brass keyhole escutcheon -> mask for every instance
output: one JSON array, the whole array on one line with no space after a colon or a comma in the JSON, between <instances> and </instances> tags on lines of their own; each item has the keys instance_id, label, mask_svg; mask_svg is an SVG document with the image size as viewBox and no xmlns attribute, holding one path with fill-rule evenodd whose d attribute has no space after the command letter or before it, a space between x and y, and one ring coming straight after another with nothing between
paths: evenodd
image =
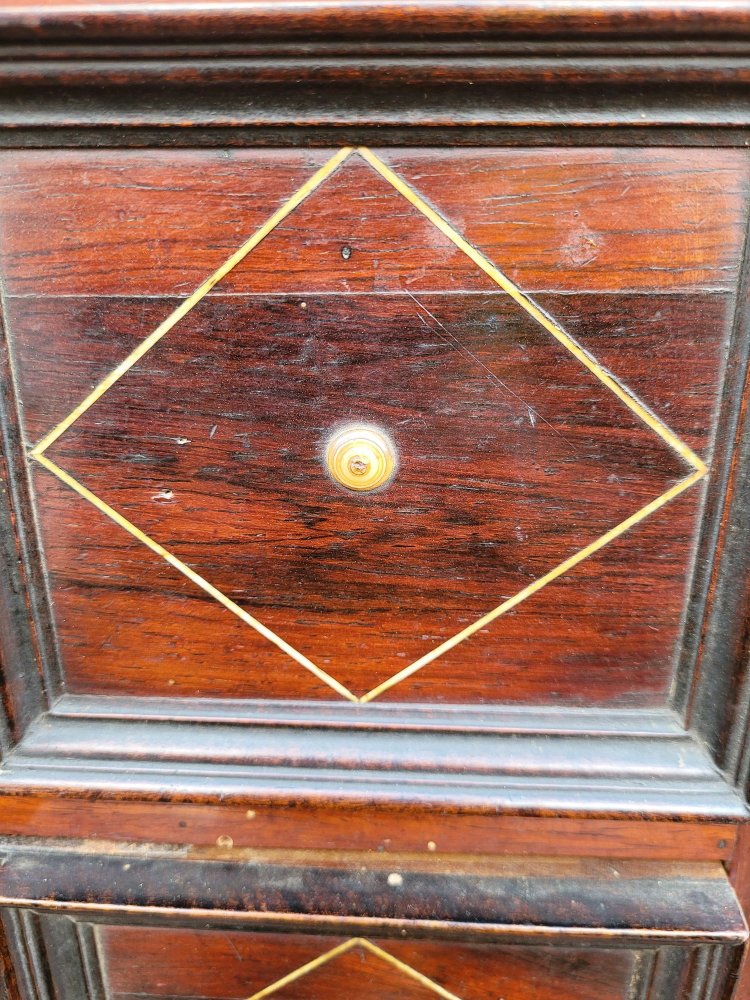
<instances>
[{"instance_id":1,"label":"brass keyhole escutcheon","mask_svg":"<svg viewBox=\"0 0 750 1000\"><path fill-rule=\"evenodd\" d=\"M361 492L371 491L383 485L392 479L396 466L396 452L390 437L379 428L363 424L344 427L333 434L327 444L325 457L328 470L334 480L348 489Z\"/></svg>"}]
</instances>

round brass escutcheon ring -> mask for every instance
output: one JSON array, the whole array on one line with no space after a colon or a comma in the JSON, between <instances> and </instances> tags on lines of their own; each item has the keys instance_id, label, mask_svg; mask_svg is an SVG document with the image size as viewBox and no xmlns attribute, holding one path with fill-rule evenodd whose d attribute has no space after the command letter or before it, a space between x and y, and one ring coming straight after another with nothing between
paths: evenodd
<instances>
[{"instance_id":1,"label":"round brass escutcheon ring","mask_svg":"<svg viewBox=\"0 0 750 1000\"><path fill-rule=\"evenodd\" d=\"M387 483L393 476L396 466L396 453L392 441L384 431L370 425L350 425L335 432L329 440L326 449L326 462L328 470L335 481L348 489L362 492L371 491Z\"/></svg>"}]
</instances>

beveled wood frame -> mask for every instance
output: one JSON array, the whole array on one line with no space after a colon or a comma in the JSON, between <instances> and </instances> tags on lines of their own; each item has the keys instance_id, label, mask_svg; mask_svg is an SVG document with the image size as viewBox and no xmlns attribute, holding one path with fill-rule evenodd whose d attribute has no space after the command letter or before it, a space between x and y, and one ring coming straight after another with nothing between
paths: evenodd
<instances>
[{"instance_id":1,"label":"beveled wood frame","mask_svg":"<svg viewBox=\"0 0 750 1000\"><path fill-rule=\"evenodd\" d=\"M224 931L324 935L345 948L363 940L403 938L547 947L551 944L584 953L599 949L626 949L636 956L628 996L634 1000L671 1000L690 984L691 996L719 1000L742 955L734 945L744 937L744 922L731 891L710 864L665 869L660 863L625 862L620 865L620 880L613 884L609 862L590 872L590 863L507 859L494 867L485 861L447 866L401 857L384 857L368 871L352 865L350 858L322 853L279 859L279 852L249 853L246 859L206 855L191 858L165 848L134 853L123 848L84 854L72 845L45 845L0 841L0 897L12 903L1 915L13 965L27 992L23 996L69 1000L105 1000L106 977L95 929L99 925L138 925L152 928L178 927ZM395 865L418 891L387 891L386 873ZM316 886L315 899L298 890L302 878ZM435 900L440 900L441 918L435 919ZM707 892L700 884L715 883Z\"/></svg>"}]
</instances>

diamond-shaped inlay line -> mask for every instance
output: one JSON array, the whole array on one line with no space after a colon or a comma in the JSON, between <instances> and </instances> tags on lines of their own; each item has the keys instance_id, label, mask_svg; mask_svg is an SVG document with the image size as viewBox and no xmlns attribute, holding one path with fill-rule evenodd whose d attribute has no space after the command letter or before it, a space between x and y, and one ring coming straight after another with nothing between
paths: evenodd
<instances>
[{"instance_id":1,"label":"diamond-shaped inlay line","mask_svg":"<svg viewBox=\"0 0 750 1000\"><path fill-rule=\"evenodd\" d=\"M377 968L370 963L363 965L361 959L371 956L387 967L400 973L410 981L409 997L414 1000L434 994L448 1000L462 1000L423 974L366 939L352 938L326 952L252 995L248 1000L260 1000L283 991L286 987L310 975L310 996L320 995L315 982L315 973L354 950L359 950L360 958L355 967L338 970L346 986L346 992L352 991L365 998L371 995L375 997L382 995L377 984ZM362 976L362 981L358 986L356 979Z\"/></svg>"},{"instance_id":2,"label":"diamond-shaped inlay line","mask_svg":"<svg viewBox=\"0 0 750 1000\"><path fill-rule=\"evenodd\" d=\"M264 623L238 604L228 593L233 593L231 582L219 581L210 582L206 575L196 570L197 561L193 556L180 558L174 550L184 554L184 547L173 541L166 547L155 539L153 527L149 527L148 533L126 518L117 507L123 508L122 502L111 503L101 497L108 497L107 490L99 487L95 493L48 456L47 450L77 424L76 431L86 422L80 420L88 410L119 382L117 393L123 384L129 384L139 370L136 366L141 359L158 344L177 323L198 314L210 300L196 308L210 291L239 264L325 181L354 151L345 149L338 153L301 188L231 257L188 298L181 303L148 337L63 420L31 451L31 456L55 475L65 484L198 586L206 593L342 696L352 701L370 701L410 676L492 622L527 598L601 549L672 500L705 475L706 465L663 422L644 407L615 379L543 312L500 271L469 244L410 187L406 184L369 150L359 150L359 155L379 176L389 189L402 196L411 207L410 212L415 210L442 234L441 238L458 251L461 260L477 267L477 273L495 289L495 295L506 293L533 329L547 332L568 359L570 366L584 366L587 379L604 391L604 397L612 399L615 406L623 404L629 412L628 419L638 427L653 432L655 441L674 455L692 467L692 472L643 505L643 501L662 488L661 484L649 486L649 480L631 486L631 496L636 498L632 505L638 508L623 519L628 510L621 499L613 509L618 510L618 523L604 531L606 519L599 529L600 534L584 544L573 532L577 542L571 554L549 570L542 564L541 569L534 571L532 581L513 592L508 583L490 593L490 598L503 591L512 595L485 614L475 618L462 630L449 635L447 639L435 645L403 669L391 675L360 697L297 648L305 645L297 639L293 644L284 637L284 623L269 627L268 620ZM499 379L482 360L482 345L476 341L471 351L455 340L438 315L434 315L435 307L427 308L425 294L420 292L420 299L408 292L406 296L401 296L402 301L414 300L411 321L415 323L417 319L441 341L449 345L452 360L446 362L433 354L430 358L404 359L403 355L393 355L389 375L398 370L392 365L400 365L405 384L412 384L412 363L415 371L426 362L429 376L425 385L434 389L436 385L444 390L452 384L470 385L478 379L487 378L496 383L495 393L501 388L512 396L514 391ZM485 409L484 420L497 421L501 406L508 406L506 393L505 402L496 400L479 387L475 395ZM221 330L221 316L213 315L210 322L218 324L215 335L218 342L230 347L239 340L233 329ZM534 363L529 356L524 366L519 364L512 371L521 379L524 371L544 357L537 352ZM332 313L329 328L334 339L337 330L344 325L340 311L336 316ZM545 429L547 441L558 441L559 430L550 424ZM522 329L517 320L508 320L506 337ZM628 453L626 448L617 467L613 461L613 468L617 471L628 468ZM471 461L477 471L481 471L481 455L475 450ZM253 314L251 323L254 329L261 331L263 320ZM397 330L404 323L395 312L390 324ZM360 305L358 314L362 323L369 322L365 307ZM466 411L476 425L479 412L476 408ZM529 407L529 418L533 424L540 415ZM435 383L437 370L443 371L444 383ZM582 515L571 513L573 528ZM596 447L586 461L596 463ZM127 411L127 406L121 398L117 405L119 409ZM136 372L122 383L121 378L135 368ZM65 456L64 464L68 464L75 453ZM587 481L603 489L591 476ZM393 351L398 344L395 339L389 348ZM378 347L389 347L389 342L383 341ZM640 443L639 448L648 447L648 441ZM473 615L482 610L481 602ZM610 440L609 452L616 442ZM254 360L249 367L258 367ZM75 446L75 434L70 436ZM241 311L234 310L236 315L241 315ZM103 454L110 455L105 447ZM268 619L270 612L262 616Z\"/></svg>"}]
</instances>

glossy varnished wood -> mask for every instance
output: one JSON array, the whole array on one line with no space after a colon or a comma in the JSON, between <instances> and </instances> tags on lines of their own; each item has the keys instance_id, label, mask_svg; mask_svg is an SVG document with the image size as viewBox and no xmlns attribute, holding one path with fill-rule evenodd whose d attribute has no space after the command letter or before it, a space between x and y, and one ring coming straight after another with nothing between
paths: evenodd
<instances>
[{"instance_id":1,"label":"glossy varnished wood","mask_svg":"<svg viewBox=\"0 0 750 1000\"><path fill-rule=\"evenodd\" d=\"M281 128L290 142L331 142L347 126L359 142L369 134L403 146L402 128L408 128L410 140L433 145L437 132L453 143L621 141L613 126L629 128L629 142L740 143L749 119L743 50L748 21L744 4L569 5L420 2L414 5L325 3L298 9L287 4L213 5L205 11L177 3L157 9L145 6L22 5L8 9L2 28L11 65L0 100L1 140L6 144L48 145L45 126L62 142L85 145L107 143L278 143ZM125 111L120 97L130 87L136 96ZM61 60L52 72L39 70L51 56ZM238 104L238 88L249 97ZM551 102L550 83L559 85Z\"/></svg>"},{"instance_id":2,"label":"glossy varnished wood","mask_svg":"<svg viewBox=\"0 0 750 1000\"><path fill-rule=\"evenodd\" d=\"M5 831L12 836L41 837L51 828L62 838L143 843L163 842L172 845L210 847L228 839L239 848L270 849L283 842L290 849L429 852L435 849L458 854L469 850L487 854L524 853L543 855L671 859L677 853L685 860L727 859L733 856L737 833L732 820L683 822L676 828L672 819L654 816L644 820L584 815L575 817L507 815L447 808L423 809L411 804L384 806L382 795L376 810L364 803L308 806L295 798L257 794L240 802L215 781L207 786L226 801L221 805L213 804L210 791L179 792L172 787L172 802L160 802L158 793L105 798L100 787L85 795L63 795L53 789L26 789L24 794L7 794L2 801ZM743 814L737 805L735 821Z\"/></svg>"},{"instance_id":3,"label":"glossy varnished wood","mask_svg":"<svg viewBox=\"0 0 750 1000\"><path fill-rule=\"evenodd\" d=\"M357 299L355 304L307 297L303 311L299 301L266 300L244 307L235 298L198 307L181 325L180 335L156 349L50 450L53 460L356 693L364 693L662 493L685 474L685 466L554 342L493 294L479 303L454 295L447 301L422 295L416 308L410 297ZM58 551L51 561L62 593L77 584L99 625L93 644L73 657L84 667L69 676L73 690L117 690L107 651L111 647L132 659L132 648L121 636L113 567L78 557L80 502L38 475L46 535ZM187 694L330 697L313 679L299 677L268 644L230 622L226 667L217 662L214 633L210 690L182 640L178 664L151 647L143 681L132 693ZM483 651L481 637L453 654L431 691L413 687L396 695L404 700L498 700L527 655L549 672L542 650L530 643L528 626L514 657L501 624L492 630L503 650ZM400 457L395 481L383 493L365 497L345 493L330 482L321 457L327 435L338 425L357 419L382 425L393 434ZM689 529L666 516L677 545L689 551ZM517 700L539 697L524 688L535 680L527 661ZM104 613L90 600L102 582L107 593ZM86 641L69 603L62 616ZM149 633L171 629L161 610ZM503 656L509 680L491 667ZM488 672L475 673L477 657L486 656ZM162 601L146 575L149 601ZM117 301L126 324L133 307ZM107 662L109 682L93 679ZM241 669L234 649L249 658ZM566 618L576 617L576 596ZM173 625L180 637L182 616Z\"/></svg>"},{"instance_id":4,"label":"glossy varnished wood","mask_svg":"<svg viewBox=\"0 0 750 1000\"><path fill-rule=\"evenodd\" d=\"M236 919L252 927L364 932L423 938L503 939L534 944L547 942L660 946L666 944L744 943L748 931L722 865L655 862L578 859L485 859L474 857L339 854L236 851L222 846L212 852L134 851L113 844L96 851L10 843L1 845L0 897L2 904L51 911L163 921L178 917L183 924Z\"/></svg>"},{"instance_id":5,"label":"glossy varnished wood","mask_svg":"<svg viewBox=\"0 0 750 1000\"><path fill-rule=\"evenodd\" d=\"M413 12L372 1L353 9L340 4L320 3L308 11L298 13L291 4L270 5L254 4L236 10L231 31L242 25L252 35L271 31L271 37L312 36L329 33L335 38L367 39L392 32L405 39L427 33L434 44L444 37L528 37L617 38L708 38L743 37L748 28L748 15L740 4L703 3L699 5L659 1L644 9L637 6L609 11L598 2L561 3L556 9L539 0L514 5L498 2L491 7L469 0L444 4L426 1ZM203 36L209 28L230 30L224 20L226 9L220 6L214 11L197 11L177 2L164 11L125 11L98 0L77 6L54 2L40 3L36 0L25 0L4 13L5 27L21 39L34 40L47 35L65 38L152 37L167 25L178 37ZM466 18L458 29L456 17Z\"/></svg>"},{"instance_id":6,"label":"glossy varnished wood","mask_svg":"<svg viewBox=\"0 0 750 1000\"><path fill-rule=\"evenodd\" d=\"M575 360L362 161L354 158L291 215L55 446L52 458L357 694L387 678L663 491L683 473L666 448ZM709 455L730 300L720 294L734 279L746 166L735 153L717 153L709 175L695 154L629 152L558 161L544 153L422 154L389 158L498 262L517 260L531 210L537 254L509 272L525 284L571 291L589 282L599 297L542 293L542 305L571 319L584 344L617 370L698 449ZM157 154L105 154L92 177L107 195L91 217L76 185L81 154L11 159L17 181L6 198L9 303L27 433L34 441L173 307L169 300L100 297L105 290L175 288L168 268L196 266L197 245L223 238L205 212L190 244L174 245L164 270L164 227L176 226L182 198L204 203L198 167L209 169L209 199L216 199L255 162L245 154L223 163L212 154L181 154L182 188L170 172L170 200L150 209L162 162ZM654 703L670 685L701 491L697 488L526 605L388 695L399 700ZM68 683L76 691L260 697L329 697L327 689L153 556L42 472L37 480ZM325 434L346 419L376 420L401 439L403 464L393 488L379 497L351 498L331 490L319 461ZM129 252L114 272L93 240L102 227L101 205L132 228L157 218L161 242L139 262L142 241L119 231L106 253ZM43 188L60 200L61 222L39 258L31 216ZM694 382L688 395L663 376L674 360L643 366L644 354L667 338ZM473 231L482 194L506 204L492 230ZM256 214L274 156L261 154L248 197ZM459 209L451 200L460 169L472 173L474 198ZM691 240L673 241L675 218L702 233L700 265ZM647 203L651 226L635 233L621 222ZM302 169L299 155L282 154L278 178ZM513 432L468 432L480 416ZM84 288L96 298L54 300ZM589 234L585 260L571 244ZM471 456L470 494L459 488ZM168 412L161 443L152 423ZM300 297L260 298L292 287ZM627 569L630 558L642 583L634 588ZM672 294L654 301L668 275ZM622 594L612 623L611 592ZM72 243L74 226L92 237ZM134 195L134 170L145 171ZM50 272L49 255L64 254ZM577 681L584 664L589 686Z\"/></svg>"}]
</instances>

